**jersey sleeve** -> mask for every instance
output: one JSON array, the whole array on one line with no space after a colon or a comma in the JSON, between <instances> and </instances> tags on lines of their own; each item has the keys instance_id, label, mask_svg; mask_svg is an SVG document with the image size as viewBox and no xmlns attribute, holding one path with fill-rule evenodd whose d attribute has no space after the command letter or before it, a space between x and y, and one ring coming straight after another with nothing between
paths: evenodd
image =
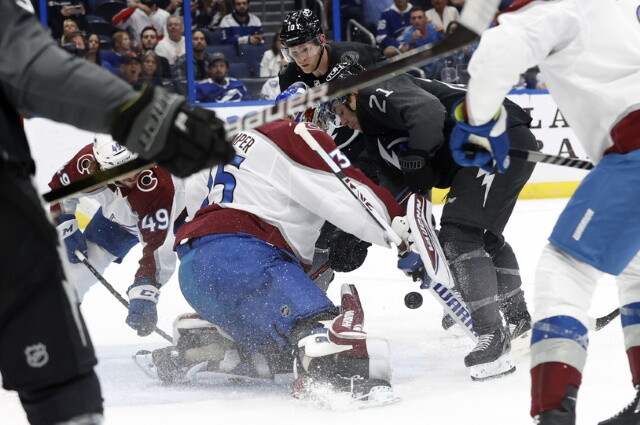
<instances>
[{"instance_id":1,"label":"jersey sleeve","mask_svg":"<svg viewBox=\"0 0 640 425\"><path fill-rule=\"evenodd\" d=\"M68 185L73 182L89 177L92 165L95 161L93 154L92 143L84 147L74 155L74 157L61 167L54 175L49 183L50 189L56 189ZM58 203L51 204L50 209L53 217L57 217L63 214L75 214L81 194L64 200Z\"/></svg>"},{"instance_id":2,"label":"jersey sleeve","mask_svg":"<svg viewBox=\"0 0 640 425\"><path fill-rule=\"evenodd\" d=\"M151 281L163 286L169 279L173 273L176 261L173 246L172 220L176 218L177 213L174 209L174 197L176 193L173 181L169 173L157 167L141 172L138 178L137 187L127 196L132 210L138 217L138 229L142 246L142 256L139 262L139 267L135 275L135 281L146 279Z\"/></svg>"},{"instance_id":3,"label":"jersey sleeve","mask_svg":"<svg viewBox=\"0 0 640 425\"><path fill-rule=\"evenodd\" d=\"M501 15L499 19L499 25L486 31L482 36L479 46L475 51L469 64L468 70L471 77L468 85L467 108L470 123L476 125L483 124L491 120L498 110L505 96L517 81L521 73L542 61L565 46L579 31L580 11L567 7L567 2L532 1L521 8Z\"/></svg>"}]
</instances>

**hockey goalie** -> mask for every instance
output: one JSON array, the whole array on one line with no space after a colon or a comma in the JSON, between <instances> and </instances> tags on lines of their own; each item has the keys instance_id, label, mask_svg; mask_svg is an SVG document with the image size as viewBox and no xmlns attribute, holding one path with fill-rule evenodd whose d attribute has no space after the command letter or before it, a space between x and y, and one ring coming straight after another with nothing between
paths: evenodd
<instances>
[{"instance_id":1,"label":"hockey goalie","mask_svg":"<svg viewBox=\"0 0 640 425\"><path fill-rule=\"evenodd\" d=\"M391 386L391 375L390 354L388 341L376 338L369 338L364 330L364 312L355 285L343 284L341 292L342 303L332 320L332 312L325 312L298 324L292 333L292 350L288 353L249 353L239 345L219 326L206 321L193 312L179 315L174 322L174 345L151 352L143 350L134 355L134 360L149 376L171 383L185 382L196 379L198 375L220 377L241 382L272 380L276 375L293 373L292 396L324 408L335 409L368 408L393 403L399 401Z\"/></svg>"}]
</instances>

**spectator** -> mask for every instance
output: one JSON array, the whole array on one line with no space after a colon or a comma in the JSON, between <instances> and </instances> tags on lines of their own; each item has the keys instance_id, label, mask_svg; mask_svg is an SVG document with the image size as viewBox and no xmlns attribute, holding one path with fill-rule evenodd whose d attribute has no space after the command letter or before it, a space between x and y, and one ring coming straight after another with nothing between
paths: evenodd
<instances>
[{"instance_id":1,"label":"spectator","mask_svg":"<svg viewBox=\"0 0 640 425\"><path fill-rule=\"evenodd\" d=\"M282 44L280 39L281 27L276 32L273 38L270 49L265 52L260 63L260 77L272 77L277 76L287 63L287 62L282 53Z\"/></svg>"},{"instance_id":2,"label":"spectator","mask_svg":"<svg viewBox=\"0 0 640 425\"><path fill-rule=\"evenodd\" d=\"M207 28L212 30L216 30L220 24L222 18L228 13L225 1L223 0L191 0L190 5L192 29L199 28ZM174 8L178 16L184 16L184 8L180 6ZM181 5L183 0L178 0ZM166 9L170 12L172 10Z\"/></svg>"},{"instance_id":3,"label":"spectator","mask_svg":"<svg viewBox=\"0 0 640 425\"><path fill-rule=\"evenodd\" d=\"M99 35L95 33L90 33L87 39L87 49L84 58L89 61L97 65L105 68L111 71L110 65L102 60L102 56L101 45Z\"/></svg>"},{"instance_id":4,"label":"spectator","mask_svg":"<svg viewBox=\"0 0 640 425\"><path fill-rule=\"evenodd\" d=\"M184 23L182 18L178 16L172 16L168 18L166 23L167 27L167 37L165 37L159 42L155 48L156 53L160 56L165 57L168 61L170 65L174 65L177 58L185 53Z\"/></svg>"},{"instance_id":5,"label":"spectator","mask_svg":"<svg viewBox=\"0 0 640 425\"><path fill-rule=\"evenodd\" d=\"M131 52L131 45L132 43L128 33L124 31L116 31L112 36L113 47L111 51L104 52L103 57L103 62L106 62L113 70L118 69L122 63L122 56L127 53Z\"/></svg>"},{"instance_id":6,"label":"spectator","mask_svg":"<svg viewBox=\"0 0 640 425\"><path fill-rule=\"evenodd\" d=\"M141 0L138 2L134 2L131 6L124 9L115 15L112 19L112 23L121 29L128 30L135 37L134 44L138 45L141 32L145 27L151 26L155 28L160 36L166 34L166 26L167 20L170 14L156 5L156 0Z\"/></svg>"},{"instance_id":7,"label":"spectator","mask_svg":"<svg viewBox=\"0 0 640 425\"><path fill-rule=\"evenodd\" d=\"M399 49L404 33L410 26L410 12L413 7L407 0L394 0L394 4L382 13L378 24L376 40L380 49L382 50L384 56L391 57L400 53Z\"/></svg>"},{"instance_id":8,"label":"spectator","mask_svg":"<svg viewBox=\"0 0 640 425\"><path fill-rule=\"evenodd\" d=\"M281 92L279 82L279 77L275 76L266 80L261 89L260 98L264 100L275 100Z\"/></svg>"},{"instance_id":9,"label":"spectator","mask_svg":"<svg viewBox=\"0 0 640 425\"><path fill-rule=\"evenodd\" d=\"M163 86L163 78L160 61L160 57L152 50L148 50L141 54L142 60L140 78L141 81L152 86Z\"/></svg>"},{"instance_id":10,"label":"spectator","mask_svg":"<svg viewBox=\"0 0 640 425\"><path fill-rule=\"evenodd\" d=\"M264 43L262 23L257 16L248 12L249 8L249 0L234 0L233 4L234 6L232 13L223 18L220 24L220 28L223 33L223 38L222 43L227 44L246 44L259 45Z\"/></svg>"},{"instance_id":11,"label":"spectator","mask_svg":"<svg viewBox=\"0 0 640 425\"><path fill-rule=\"evenodd\" d=\"M207 73L208 66L213 56L204 52L207 45L206 34L201 30L194 30L192 34L193 66L194 70L194 79L196 82L204 80L208 78ZM186 81L187 75L186 58L186 54L183 54L177 59L172 72L175 79L179 81Z\"/></svg>"},{"instance_id":12,"label":"spectator","mask_svg":"<svg viewBox=\"0 0 640 425\"><path fill-rule=\"evenodd\" d=\"M423 67L427 77L449 83L467 84L469 77L467 70L468 64L474 51L477 48L478 42L466 46L454 53L441 59L434 63ZM448 35L454 32L458 25L458 21L451 21L447 27L446 33Z\"/></svg>"},{"instance_id":13,"label":"spectator","mask_svg":"<svg viewBox=\"0 0 640 425\"><path fill-rule=\"evenodd\" d=\"M379 21L382 14L387 9L392 6L394 0L365 0L363 3L363 24L368 30L374 34L376 34Z\"/></svg>"},{"instance_id":14,"label":"spectator","mask_svg":"<svg viewBox=\"0 0 640 425\"><path fill-rule=\"evenodd\" d=\"M130 84L134 89L139 90L142 86L142 82L140 78L141 74L142 66L142 61L140 57L137 53L133 52L128 52L122 56L122 61L120 66L121 78Z\"/></svg>"},{"instance_id":15,"label":"spectator","mask_svg":"<svg viewBox=\"0 0 640 425\"><path fill-rule=\"evenodd\" d=\"M447 0L431 0L433 8L427 10L426 15L430 22L435 25L438 30L439 31L443 32L451 22L459 20L459 12L455 7L447 5Z\"/></svg>"},{"instance_id":16,"label":"spectator","mask_svg":"<svg viewBox=\"0 0 640 425\"><path fill-rule=\"evenodd\" d=\"M196 100L199 102L215 102L219 103L244 101L251 100L246 87L242 81L228 77L229 63L223 52L217 52L212 54L210 63L208 65L208 70L210 78L200 83L196 84Z\"/></svg>"},{"instance_id":17,"label":"spectator","mask_svg":"<svg viewBox=\"0 0 640 425\"><path fill-rule=\"evenodd\" d=\"M62 34L60 38L60 43L63 44L68 43L68 34L72 33L76 33L80 32L78 24L74 19L68 18L63 21L62 30Z\"/></svg>"},{"instance_id":18,"label":"spectator","mask_svg":"<svg viewBox=\"0 0 640 425\"><path fill-rule=\"evenodd\" d=\"M87 43L82 32L71 32L65 36L66 42L61 46L66 50L73 54L80 57L84 57L87 51L86 47Z\"/></svg>"},{"instance_id":19,"label":"spectator","mask_svg":"<svg viewBox=\"0 0 640 425\"><path fill-rule=\"evenodd\" d=\"M61 38L63 34L63 27L66 20L73 20L81 31L87 28L87 23L85 15L86 11L86 8L82 1L76 0L69 1L50 2L48 8L48 26L51 28L53 37L57 39Z\"/></svg>"},{"instance_id":20,"label":"spectator","mask_svg":"<svg viewBox=\"0 0 640 425\"><path fill-rule=\"evenodd\" d=\"M419 8L413 8L410 13L410 17L411 27L406 32L402 43L399 50L403 53L417 47L437 42L443 38L444 34L438 31L435 25L428 23L424 10Z\"/></svg>"},{"instance_id":21,"label":"spectator","mask_svg":"<svg viewBox=\"0 0 640 425\"><path fill-rule=\"evenodd\" d=\"M162 79L171 80L172 76L171 77L170 65L168 59L155 53L155 49L158 44L158 40L157 31L152 27L145 27L142 31L140 37L140 43L137 50L141 55L149 51L153 51L159 66L157 75L156 76Z\"/></svg>"}]
</instances>

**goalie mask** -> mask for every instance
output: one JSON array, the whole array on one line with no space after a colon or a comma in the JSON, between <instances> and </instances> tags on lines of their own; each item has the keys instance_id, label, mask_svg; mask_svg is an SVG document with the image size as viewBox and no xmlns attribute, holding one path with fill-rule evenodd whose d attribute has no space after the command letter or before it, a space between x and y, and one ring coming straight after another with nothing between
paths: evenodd
<instances>
[{"instance_id":1,"label":"goalie mask","mask_svg":"<svg viewBox=\"0 0 640 425\"><path fill-rule=\"evenodd\" d=\"M307 122L312 123L321 128L324 128L325 123L320 114L320 107L312 107L305 110L306 111L299 112L289 115L290 119L296 122ZM309 88L307 84L303 82L296 82L290 86L276 97L276 104L278 103L295 97L304 95Z\"/></svg>"},{"instance_id":2,"label":"goalie mask","mask_svg":"<svg viewBox=\"0 0 640 425\"><path fill-rule=\"evenodd\" d=\"M105 170L113 168L119 165L135 159L138 155L131 152L117 142L113 140L111 136L106 134L96 134L94 139L93 148L93 154L101 169Z\"/></svg>"}]
</instances>

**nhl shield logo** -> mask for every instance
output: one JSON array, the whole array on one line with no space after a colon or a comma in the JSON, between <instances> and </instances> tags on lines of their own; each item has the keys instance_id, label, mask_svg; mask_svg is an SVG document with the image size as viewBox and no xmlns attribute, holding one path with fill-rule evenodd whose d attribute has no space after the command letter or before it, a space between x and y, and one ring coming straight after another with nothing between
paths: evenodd
<instances>
[{"instance_id":1,"label":"nhl shield logo","mask_svg":"<svg viewBox=\"0 0 640 425\"><path fill-rule=\"evenodd\" d=\"M38 368L42 367L47 364L49 360L49 356L45 345L41 343L38 343L33 345L26 347L24 351L27 363L30 367L34 368Z\"/></svg>"}]
</instances>

